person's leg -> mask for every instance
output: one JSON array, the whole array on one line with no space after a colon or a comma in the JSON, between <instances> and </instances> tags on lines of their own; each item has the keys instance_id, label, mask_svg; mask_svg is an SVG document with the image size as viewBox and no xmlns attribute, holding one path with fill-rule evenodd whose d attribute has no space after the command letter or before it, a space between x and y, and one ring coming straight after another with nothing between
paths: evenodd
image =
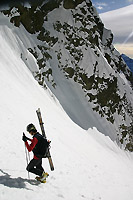
<instances>
[{"instance_id":1,"label":"person's leg","mask_svg":"<svg viewBox=\"0 0 133 200\"><path fill-rule=\"evenodd\" d=\"M40 161L36 166L37 169L39 169L44 172L44 168L42 166L42 158Z\"/></svg>"},{"instance_id":2,"label":"person's leg","mask_svg":"<svg viewBox=\"0 0 133 200\"><path fill-rule=\"evenodd\" d=\"M37 166L40 166L42 162L42 159L36 160L37 159L32 159L28 165L26 169L28 171L37 175L42 176L43 170L44 172L43 168L39 167L41 168L37 168Z\"/></svg>"}]
</instances>

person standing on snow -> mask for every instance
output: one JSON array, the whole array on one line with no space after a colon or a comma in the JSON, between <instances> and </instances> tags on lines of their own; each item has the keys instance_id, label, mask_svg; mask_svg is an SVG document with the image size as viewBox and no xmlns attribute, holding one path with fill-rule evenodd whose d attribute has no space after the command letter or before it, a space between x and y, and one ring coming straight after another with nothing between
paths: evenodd
<instances>
[{"instance_id":1,"label":"person standing on snow","mask_svg":"<svg viewBox=\"0 0 133 200\"><path fill-rule=\"evenodd\" d=\"M23 134L22 140L24 141L27 148L29 152L33 151L34 156L33 158L28 165L26 169L27 171L37 175L40 176L35 178L38 180L43 181L48 177L48 173L45 173L45 172L42 166L42 156L40 156L40 155L41 141L42 135L38 133L34 125L33 124L29 124L27 127L27 131L33 136L33 139L30 139ZM28 139L31 143L30 145L27 141Z\"/></svg>"}]
</instances>

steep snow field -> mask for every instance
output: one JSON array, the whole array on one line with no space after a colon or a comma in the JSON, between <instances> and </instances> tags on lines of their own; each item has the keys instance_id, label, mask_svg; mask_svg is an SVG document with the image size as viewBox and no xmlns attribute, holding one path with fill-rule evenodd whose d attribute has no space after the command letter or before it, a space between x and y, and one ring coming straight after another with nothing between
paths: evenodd
<instances>
[{"instance_id":1,"label":"steep snow field","mask_svg":"<svg viewBox=\"0 0 133 200\"><path fill-rule=\"evenodd\" d=\"M133 199L133 157L131 153L125 152L121 149L107 137L97 131L96 127L90 128L86 131L82 129L71 121L60 105L56 98L48 90L46 91L40 87L33 77L30 71L22 60L20 54L20 41L17 40L11 29L5 25L0 25L0 104L0 133L1 137L0 144L0 200L8 200L10 199L17 200L21 197L21 200L32 199L39 200L41 199L54 200L52 199L79 200L85 199L90 200L129 200ZM47 159L43 159L43 165L46 171L50 174L46 184L41 184L34 180L35 176L30 173L30 180L26 171L26 161L25 148L22 139L23 130L26 134L26 125L33 122L39 131L40 131L38 120L35 111L40 107L42 114L47 137L52 141L51 146L51 153L55 168L53 172L50 171L49 165ZM29 56L29 64L35 62L31 54ZM31 152L30 158L32 158L32 154Z\"/></svg>"}]
</instances>

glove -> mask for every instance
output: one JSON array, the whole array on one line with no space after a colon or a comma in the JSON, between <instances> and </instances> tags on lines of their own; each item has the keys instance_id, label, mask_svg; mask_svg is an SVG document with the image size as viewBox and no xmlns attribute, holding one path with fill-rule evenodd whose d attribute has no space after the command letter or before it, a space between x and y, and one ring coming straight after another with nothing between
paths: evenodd
<instances>
[{"instance_id":1,"label":"glove","mask_svg":"<svg viewBox=\"0 0 133 200\"><path fill-rule=\"evenodd\" d=\"M28 140L31 141L31 139L27 137L26 136L24 132L23 131L23 135L22 139L24 142Z\"/></svg>"},{"instance_id":2,"label":"glove","mask_svg":"<svg viewBox=\"0 0 133 200\"><path fill-rule=\"evenodd\" d=\"M24 135L23 135L22 139L25 143L27 141L27 137Z\"/></svg>"}]
</instances>

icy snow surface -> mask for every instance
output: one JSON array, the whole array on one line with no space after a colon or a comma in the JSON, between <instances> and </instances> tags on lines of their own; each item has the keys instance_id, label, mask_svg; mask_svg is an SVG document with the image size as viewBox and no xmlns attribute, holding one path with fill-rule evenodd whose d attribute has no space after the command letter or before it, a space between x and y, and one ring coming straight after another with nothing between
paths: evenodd
<instances>
[{"instance_id":1,"label":"icy snow surface","mask_svg":"<svg viewBox=\"0 0 133 200\"><path fill-rule=\"evenodd\" d=\"M91 200L133 200L133 157L131 153L127 153L122 150L106 136L99 132L95 127L90 128L86 131L82 129L73 122L69 118L60 105L56 98L53 98L50 92L46 91L37 84L25 63L21 58L20 51L27 51L23 49L19 50L20 46L24 48L16 38L14 32L6 25L0 24L0 94L0 133L1 137L0 144L0 200L17 200L19 199L24 200L28 199L37 200L57 200L61 199L70 200L80 200L84 199ZM34 123L39 132L40 129L35 110L40 108L42 113L45 129L47 136L52 142L51 153L55 168L53 172L50 171L49 165L47 159L43 159L43 165L46 171L50 174L46 184L40 184L34 180L35 176L30 173L30 180L25 169L26 165L25 148L22 139L23 130L28 135L25 130L28 123ZM28 55L29 61L29 65L34 63L34 67L36 66L35 61L32 55ZM30 158L32 158L32 154L31 152Z\"/></svg>"}]
</instances>

